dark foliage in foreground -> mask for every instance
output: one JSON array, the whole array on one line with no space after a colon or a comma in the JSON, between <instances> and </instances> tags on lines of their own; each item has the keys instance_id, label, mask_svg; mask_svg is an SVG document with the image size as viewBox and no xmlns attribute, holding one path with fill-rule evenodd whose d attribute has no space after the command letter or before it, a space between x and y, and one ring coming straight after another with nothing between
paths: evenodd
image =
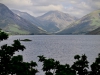
<instances>
[{"instance_id":1,"label":"dark foliage in foreground","mask_svg":"<svg viewBox=\"0 0 100 75\"><path fill-rule=\"evenodd\" d=\"M39 57L39 61L42 62L43 62L43 68L42 69L45 73L45 75L75 75L77 73L75 71L71 69L71 68L68 64L62 65L61 65L59 61L55 61L55 60L51 58L49 59L47 59L43 56L37 56Z\"/></svg>"},{"instance_id":2,"label":"dark foliage in foreground","mask_svg":"<svg viewBox=\"0 0 100 75\"><path fill-rule=\"evenodd\" d=\"M45 75L100 75L100 54L98 54L98 56L95 61L95 63L94 61L92 65L90 65L91 71L89 71L89 67L88 63L89 63L87 59L87 56L85 54L81 56L79 55L74 56L75 61L76 60L73 64L72 66L71 66L67 64L63 65L59 63L61 62L57 61L53 60L55 59L50 58L48 59L42 55L43 56L37 56L39 57L39 61L43 63L43 68L42 69L45 73Z\"/></svg>"},{"instance_id":3,"label":"dark foliage in foreground","mask_svg":"<svg viewBox=\"0 0 100 75\"><path fill-rule=\"evenodd\" d=\"M32 61L30 62L24 62L23 59L22 55L20 55L14 56L15 52L18 52L20 50L22 51L26 48L22 45L21 44L19 40L14 40L14 43L10 46L9 47L6 43L5 45L1 46L0 51L0 75L10 75L8 74L13 75L37 75L35 74L39 71L35 68L37 65L37 63ZM90 65L91 71L88 70L89 68L87 57L85 54L81 56L80 55L76 55L74 58L76 60L71 67L69 64L65 64L65 65L60 64L60 62L55 60L51 58L47 59L46 57L42 56L38 56L39 58L39 62L42 62L43 63L43 67L42 69L45 73L45 75L100 75L100 54L98 54L98 56L93 64ZM6 40L8 37L9 36L5 33L1 31L0 32L0 41Z\"/></svg>"},{"instance_id":4,"label":"dark foliage in foreground","mask_svg":"<svg viewBox=\"0 0 100 75\"><path fill-rule=\"evenodd\" d=\"M9 46L6 44L2 46L1 45L0 52L0 75L10 75L8 74L15 75L13 74L18 75L35 75L37 72L37 70L33 67L37 66L36 62L30 61L32 62L25 62L23 61L23 57L20 55L14 56L15 52L19 51L20 49L22 51L26 48L22 45L21 44L19 40L14 40L14 43L10 46ZM8 35L5 33L0 31L0 41L4 40L8 38Z\"/></svg>"}]
</instances>

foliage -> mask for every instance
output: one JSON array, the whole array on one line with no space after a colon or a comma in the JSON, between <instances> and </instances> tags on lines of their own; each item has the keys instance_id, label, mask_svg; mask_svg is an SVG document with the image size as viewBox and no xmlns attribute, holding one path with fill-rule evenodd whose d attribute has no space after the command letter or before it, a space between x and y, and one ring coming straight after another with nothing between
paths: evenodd
<instances>
[{"instance_id":1,"label":"foliage","mask_svg":"<svg viewBox=\"0 0 100 75\"><path fill-rule=\"evenodd\" d=\"M39 57L39 61L43 63L43 68L42 69L45 73L45 75L100 75L100 54L98 54L98 56L95 61L96 62L92 62L94 63L90 66L91 70L91 71L88 70L89 68L87 57L84 53L82 56L78 55L74 56L75 61L76 60L70 68L70 65L69 64L65 64L65 65L60 64L60 62L58 61L53 60L55 59L50 58L48 59L42 55L43 56L37 56Z\"/></svg>"},{"instance_id":2,"label":"foliage","mask_svg":"<svg viewBox=\"0 0 100 75\"><path fill-rule=\"evenodd\" d=\"M21 44L19 40L14 40L14 43L10 46L9 46L6 44L2 46L1 45L0 54L0 75L10 75L8 74L15 75L13 74L18 75L35 75L37 72L37 70L33 67L37 66L36 62L31 61L29 64L29 62L25 62L23 61L23 57L21 55L15 56L14 57L15 52L19 51L20 49L22 51L26 48L22 45ZM8 35L5 33L1 31L0 32L0 41L4 40L8 38Z\"/></svg>"},{"instance_id":3,"label":"foliage","mask_svg":"<svg viewBox=\"0 0 100 75\"><path fill-rule=\"evenodd\" d=\"M90 67L91 69L91 71L88 70L89 68L87 57L85 54L81 56L79 55L74 56L75 61L76 60L71 67L69 64L65 64L65 65L60 64L60 62L55 60L52 58L48 58L48 59L42 55L43 56L38 56L39 58L39 62L42 62L43 64L42 70L45 72L45 75L100 75L100 54L98 54L98 57L94 60L96 61L92 63ZM20 51L18 50L24 51L25 48L23 44L22 46L19 40L14 40L14 43L10 46L9 46L6 44L1 46L0 51L0 75L37 75L35 74L39 71L35 68L37 65L37 63L32 61L30 62L24 62L23 60L23 56L21 55L14 56L15 52ZM8 35L2 31L0 29L0 41L6 40L8 37Z\"/></svg>"},{"instance_id":4,"label":"foliage","mask_svg":"<svg viewBox=\"0 0 100 75\"><path fill-rule=\"evenodd\" d=\"M45 75L76 75L75 71L71 69L71 68L68 64L62 65L61 65L59 61L56 61L53 59L52 58L46 59L46 56L45 58L42 54L42 56L37 56L39 57L39 61L42 62L43 62L43 66L42 70L45 71Z\"/></svg>"},{"instance_id":5,"label":"foliage","mask_svg":"<svg viewBox=\"0 0 100 75\"><path fill-rule=\"evenodd\" d=\"M29 34L31 33L26 30L23 30L20 26L16 25L12 24L14 25L9 25L7 29L10 33L11 34L23 34L21 35L25 34Z\"/></svg>"},{"instance_id":6,"label":"foliage","mask_svg":"<svg viewBox=\"0 0 100 75\"><path fill-rule=\"evenodd\" d=\"M85 54L81 56L77 55L73 58L76 59L76 63L75 61L73 65L72 64L72 69L76 71L78 75L88 75L88 69L87 71L88 67L88 65L89 61L88 63L87 58Z\"/></svg>"},{"instance_id":7,"label":"foliage","mask_svg":"<svg viewBox=\"0 0 100 75\"><path fill-rule=\"evenodd\" d=\"M5 40L8 38L8 34L4 33L0 28L0 41Z\"/></svg>"},{"instance_id":8,"label":"foliage","mask_svg":"<svg viewBox=\"0 0 100 75\"><path fill-rule=\"evenodd\" d=\"M100 75L100 54L99 52L97 59L96 57L95 63L94 61L92 65L91 64L91 68L92 72L91 70L90 75Z\"/></svg>"}]
</instances>

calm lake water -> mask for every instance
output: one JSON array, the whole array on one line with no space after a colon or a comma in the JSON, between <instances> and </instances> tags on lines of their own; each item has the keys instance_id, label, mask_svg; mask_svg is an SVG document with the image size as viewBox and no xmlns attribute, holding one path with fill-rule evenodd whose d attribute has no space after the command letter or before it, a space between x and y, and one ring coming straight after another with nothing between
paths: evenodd
<instances>
[{"instance_id":1,"label":"calm lake water","mask_svg":"<svg viewBox=\"0 0 100 75\"><path fill-rule=\"evenodd\" d=\"M86 56L87 56L90 63L94 61L98 54L99 52L100 54L100 36L98 35L18 35L16 36L10 36L8 40L0 42L0 46L1 44L5 44L8 43L9 45L13 43L13 40L18 39L30 39L33 41L27 42L21 41L21 42L25 47L26 45L26 49L22 52L21 51L18 53L15 54L22 54L24 57L24 61L29 61L34 60L32 61L38 62L38 57L36 56L43 55L48 58L53 58L60 61L63 64L67 63L71 65L71 63L72 65L74 61L74 57L76 54L83 55L81 54L86 54Z\"/></svg>"}]
</instances>

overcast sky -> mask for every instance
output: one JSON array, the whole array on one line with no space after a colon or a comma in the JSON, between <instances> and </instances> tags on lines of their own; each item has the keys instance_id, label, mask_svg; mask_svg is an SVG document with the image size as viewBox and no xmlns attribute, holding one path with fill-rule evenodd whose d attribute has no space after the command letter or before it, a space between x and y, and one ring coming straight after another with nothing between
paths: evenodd
<instances>
[{"instance_id":1,"label":"overcast sky","mask_svg":"<svg viewBox=\"0 0 100 75\"><path fill-rule=\"evenodd\" d=\"M100 0L0 0L0 3L2 3L9 7L11 9L16 9L22 11L27 12L36 17L37 16L41 15L49 11L56 10L58 10L69 14L77 17L81 17L95 10L100 9Z\"/></svg>"}]
</instances>

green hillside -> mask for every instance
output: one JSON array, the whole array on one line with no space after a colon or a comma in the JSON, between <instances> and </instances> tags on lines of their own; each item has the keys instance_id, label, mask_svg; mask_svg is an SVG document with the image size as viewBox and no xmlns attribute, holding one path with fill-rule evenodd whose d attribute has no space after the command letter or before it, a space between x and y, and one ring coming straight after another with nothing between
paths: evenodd
<instances>
[{"instance_id":1,"label":"green hillside","mask_svg":"<svg viewBox=\"0 0 100 75\"><path fill-rule=\"evenodd\" d=\"M70 25L70 26L56 34L85 34L98 28L99 26L100 28L100 10L95 10L97 11L94 11L89 14L88 14L77 21Z\"/></svg>"},{"instance_id":2,"label":"green hillside","mask_svg":"<svg viewBox=\"0 0 100 75\"><path fill-rule=\"evenodd\" d=\"M8 33L11 34L29 34L31 33L22 29L17 25L9 25L5 28L5 32L7 30Z\"/></svg>"},{"instance_id":3,"label":"green hillside","mask_svg":"<svg viewBox=\"0 0 100 75\"><path fill-rule=\"evenodd\" d=\"M0 3L0 29L1 29L9 33L10 34L37 34L35 35L40 34L47 34L45 31L39 28L30 22L15 14L7 7L3 4Z\"/></svg>"}]
</instances>

